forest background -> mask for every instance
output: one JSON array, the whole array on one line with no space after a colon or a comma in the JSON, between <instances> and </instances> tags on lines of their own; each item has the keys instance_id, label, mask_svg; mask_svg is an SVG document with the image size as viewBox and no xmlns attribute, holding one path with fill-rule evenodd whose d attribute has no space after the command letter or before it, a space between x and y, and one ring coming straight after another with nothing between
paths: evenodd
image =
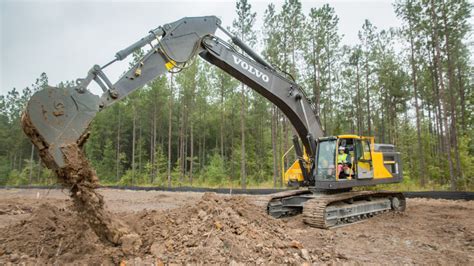
<instances>
[{"instance_id":1,"label":"forest background","mask_svg":"<svg viewBox=\"0 0 474 266\"><path fill-rule=\"evenodd\" d=\"M427 1L399 0L393 3L394 11L403 23L397 28L380 29L367 20L360 26L358 43L342 46L338 23L339 19L331 4L311 8L309 13L303 13L301 1L286 0L280 7L270 3L263 14L256 14L247 0L237 0L234 20L229 30L262 54L265 59L294 78L314 103L315 109L327 136L348 133L376 137L376 142L394 144L403 157L404 183L389 188L405 190L435 189L474 190L474 66L472 58L472 26L470 22L473 4L466 0L452 1ZM271 103L224 72L199 59L183 72L160 77L98 115L94 121L85 149L103 184L154 186L257 187L283 187L282 172L296 159L292 151L282 161L282 156L291 148L292 126L283 114ZM37 151L23 133L19 122L22 110L32 94L48 84L48 74L42 73L32 85L21 90L14 88L0 96L0 185L56 184L55 176L41 164ZM262 17L263 28L253 28L258 15ZM72 86L74 81L64 81L56 86ZM134 53L135 62L144 51Z\"/></svg>"}]
</instances>

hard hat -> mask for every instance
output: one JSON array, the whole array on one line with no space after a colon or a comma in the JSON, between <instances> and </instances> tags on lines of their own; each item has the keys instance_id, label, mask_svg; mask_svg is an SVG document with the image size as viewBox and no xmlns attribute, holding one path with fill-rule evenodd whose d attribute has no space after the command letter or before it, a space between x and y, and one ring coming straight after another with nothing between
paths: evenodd
<instances>
[{"instance_id":1,"label":"hard hat","mask_svg":"<svg viewBox=\"0 0 474 266\"><path fill-rule=\"evenodd\" d=\"M344 151L345 149L345 147L341 146L340 145L339 150L340 152L341 150Z\"/></svg>"}]
</instances>

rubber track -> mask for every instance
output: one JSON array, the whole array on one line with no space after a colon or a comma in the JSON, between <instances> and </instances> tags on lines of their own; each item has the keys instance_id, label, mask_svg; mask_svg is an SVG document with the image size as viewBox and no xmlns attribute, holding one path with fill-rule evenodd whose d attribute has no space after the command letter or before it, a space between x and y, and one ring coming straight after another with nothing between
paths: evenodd
<instances>
[{"instance_id":1,"label":"rubber track","mask_svg":"<svg viewBox=\"0 0 474 266\"><path fill-rule=\"evenodd\" d=\"M128 186L100 186L103 188L130 190L155 191L184 192L213 192L221 194L238 194L261 195L265 195L289 191L288 189L239 189L219 188L209 188L187 187L175 187L171 188L163 187L150 187ZM437 199L460 200L466 200L470 201L474 200L474 192L454 191L423 191L421 192L403 192L406 198L418 198ZM1 186L0 189L62 189L62 187L54 185L56 186Z\"/></svg>"}]
</instances>

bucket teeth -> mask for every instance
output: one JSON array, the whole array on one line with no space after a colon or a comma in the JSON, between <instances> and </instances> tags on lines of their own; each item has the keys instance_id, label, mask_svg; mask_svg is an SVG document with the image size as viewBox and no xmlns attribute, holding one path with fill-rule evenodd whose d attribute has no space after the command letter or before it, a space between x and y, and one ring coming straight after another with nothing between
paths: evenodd
<instances>
[{"instance_id":1,"label":"bucket teeth","mask_svg":"<svg viewBox=\"0 0 474 266\"><path fill-rule=\"evenodd\" d=\"M25 133L31 140L38 149L43 162L51 169L56 170L65 166L63 155L61 149L69 144L75 143L81 146L87 137L87 131L89 126L99 109L99 97L87 91L80 93L73 87L59 88L48 86L34 94L28 102L25 110L22 116L22 126Z\"/></svg>"}]
</instances>

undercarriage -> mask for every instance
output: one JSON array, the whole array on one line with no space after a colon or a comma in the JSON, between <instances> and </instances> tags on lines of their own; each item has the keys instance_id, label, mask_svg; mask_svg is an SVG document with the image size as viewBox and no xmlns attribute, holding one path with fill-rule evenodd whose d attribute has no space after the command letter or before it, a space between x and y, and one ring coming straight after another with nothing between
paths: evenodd
<instances>
[{"instance_id":1,"label":"undercarriage","mask_svg":"<svg viewBox=\"0 0 474 266\"><path fill-rule=\"evenodd\" d=\"M276 194L271 198L267 206L267 212L275 218L279 218L293 216L299 214L303 214L303 219L305 223L313 227L327 229L343 226L358 222L382 213L394 211L400 212L405 210L406 206L405 196L399 192L375 191L320 191L312 188L284 192Z\"/></svg>"}]
</instances>

